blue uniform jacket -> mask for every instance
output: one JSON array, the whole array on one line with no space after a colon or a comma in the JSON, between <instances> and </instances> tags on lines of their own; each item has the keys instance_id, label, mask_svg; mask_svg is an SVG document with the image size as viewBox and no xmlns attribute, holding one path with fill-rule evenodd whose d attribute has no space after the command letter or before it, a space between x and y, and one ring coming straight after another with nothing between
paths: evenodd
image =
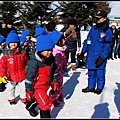
<instances>
[{"instance_id":1,"label":"blue uniform jacket","mask_svg":"<svg viewBox=\"0 0 120 120\"><path fill-rule=\"evenodd\" d=\"M82 52L87 53L86 56L86 68L90 69L105 69L107 61L107 58L109 53L111 49L112 36L112 32L109 26L108 28L104 33L103 29L101 30L96 29L96 25L95 25L93 26L92 26L87 36L87 38L84 42L83 49L82 47ZM95 62L96 60L100 55L102 57L104 61L102 65L98 68L96 68ZM104 28L106 27L105 25Z\"/></svg>"}]
</instances>

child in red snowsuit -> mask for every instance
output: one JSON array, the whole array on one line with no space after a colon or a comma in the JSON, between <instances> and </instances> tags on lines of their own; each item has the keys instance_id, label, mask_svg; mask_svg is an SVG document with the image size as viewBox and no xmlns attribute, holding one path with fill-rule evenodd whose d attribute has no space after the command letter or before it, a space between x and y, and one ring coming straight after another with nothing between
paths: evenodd
<instances>
[{"instance_id":1,"label":"child in red snowsuit","mask_svg":"<svg viewBox=\"0 0 120 120\"><path fill-rule=\"evenodd\" d=\"M55 63L55 59L53 55L52 54L52 50L55 45L52 39L49 35L39 35L37 39L36 50L32 52L30 59L28 63L27 76L27 80L25 81L26 91L26 96L28 101L36 101L38 104L40 111L40 118L51 118L50 111L51 106L52 108L52 100L48 95L49 90L51 87L52 86L58 82L58 78L57 67Z\"/></svg>"},{"instance_id":2,"label":"child in red snowsuit","mask_svg":"<svg viewBox=\"0 0 120 120\"><path fill-rule=\"evenodd\" d=\"M16 104L16 100L15 91L17 86L19 87L20 93L20 100L24 103L26 103L26 99L27 101L25 94L25 87L24 83L26 78L26 71L25 66L26 66L28 61L28 57L27 57L26 53L22 53L19 49L18 46L18 42L19 38L15 30L12 30L8 35L8 37L6 39L6 48L3 53L3 56L1 57L0 64L1 68L0 73L0 77L3 79L7 79L8 83L7 84L7 90L6 88L8 95L8 100L11 105L14 104Z\"/></svg>"}]
</instances>

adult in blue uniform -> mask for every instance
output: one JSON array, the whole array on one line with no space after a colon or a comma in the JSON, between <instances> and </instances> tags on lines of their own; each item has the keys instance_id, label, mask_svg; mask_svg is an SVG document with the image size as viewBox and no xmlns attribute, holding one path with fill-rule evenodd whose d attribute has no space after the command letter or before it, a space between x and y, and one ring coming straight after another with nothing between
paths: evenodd
<instances>
[{"instance_id":1,"label":"adult in blue uniform","mask_svg":"<svg viewBox=\"0 0 120 120\"><path fill-rule=\"evenodd\" d=\"M90 30L85 41L84 40L84 44L82 48L80 56L81 56L81 59L83 59L85 53L87 54L86 58L86 62L85 65L88 70L88 86L86 88L82 89L82 92L86 93L88 92L92 92L100 95L103 90L105 83L105 72L108 55L111 49L112 36L112 32L109 26L108 21L107 15L106 11L102 10L100 10L95 17L96 19L96 25L93 25Z\"/></svg>"}]
</instances>

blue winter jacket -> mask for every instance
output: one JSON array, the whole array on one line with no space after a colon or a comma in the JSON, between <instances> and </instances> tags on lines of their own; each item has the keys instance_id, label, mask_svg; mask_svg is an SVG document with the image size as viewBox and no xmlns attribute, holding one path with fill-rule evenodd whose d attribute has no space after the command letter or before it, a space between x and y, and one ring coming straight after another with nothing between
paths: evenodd
<instances>
[{"instance_id":1,"label":"blue winter jacket","mask_svg":"<svg viewBox=\"0 0 120 120\"><path fill-rule=\"evenodd\" d=\"M91 69L105 69L107 61L107 58L109 53L111 49L112 36L112 32L109 26L108 29L106 31L102 31L105 29L100 30L96 29L96 25L95 25L93 26L92 26L87 36L87 38L84 42L83 49L82 47L82 52L87 53L86 56L86 68ZM95 62L96 60L99 56L102 57L102 58L104 61L102 65L98 68L96 68ZM105 28L107 25L104 26L104 27Z\"/></svg>"}]
</instances>

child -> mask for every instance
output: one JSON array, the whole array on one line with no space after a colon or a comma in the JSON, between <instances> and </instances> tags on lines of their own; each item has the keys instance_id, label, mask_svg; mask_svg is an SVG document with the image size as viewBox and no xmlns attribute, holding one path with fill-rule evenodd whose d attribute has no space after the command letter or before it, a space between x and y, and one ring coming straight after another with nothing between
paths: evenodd
<instances>
[{"instance_id":1,"label":"child","mask_svg":"<svg viewBox=\"0 0 120 120\"><path fill-rule=\"evenodd\" d=\"M31 35L29 31L25 29L22 30L22 35L20 37L20 46L23 51L26 51L27 56L28 54L28 59L30 59L31 52L34 50L36 45L34 44L36 43L31 40Z\"/></svg>"},{"instance_id":2,"label":"child","mask_svg":"<svg viewBox=\"0 0 120 120\"><path fill-rule=\"evenodd\" d=\"M52 54L52 50L55 45L52 39L49 35L40 35L37 39L36 50L33 51L31 55L29 62L28 60L27 78L25 82L26 92L26 96L28 101L34 101L34 100L38 103L40 111L40 118L51 118L50 111L50 109L52 105L52 100L48 95L47 93L51 85L53 85L57 83L58 82L57 75L58 75L57 71L57 67L55 63L55 59L53 55Z\"/></svg>"},{"instance_id":3,"label":"child","mask_svg":"<svg viewBox=\"0 0 120 120\"><path fill-rule=\"evenodd\" d=\"M8 101L11 105L16 104L16 99L15 94L16 90L15 92L17 86L19 87L20 91L20 98L21 102L26 103L25 88L24 84L26 77L26 71L25 66L26 66L28 61L27 56L25 53L21 53L21 52L18 47L18 40L19 38L16 32L17 31L12 30L8 35L8 37L6 39L6 46L7 46L5 50L4 51L2 58L1 56L0 66L1 64L0 76L2 79L6 79L6 77L9 82L7 85L8 85L6 90L9 92L7 92L8 94Z\"/></svg>"},{"instance_id":4,"label":"child","mask_svg":"<svg viewBox=\"0 0 120 120\"><path fill-rule=\"evenodd\" d=\"M36 25L35 28L35 36L34 34L35 38L36 38L41 35L47 35L48 34L46 30L38 25Z\"/></svg>"},{"instance_id":5,"label":"child","mask_svg":"<svg viewBox=\"0 0 120 120\"><path fill-rule=\"evenodd\" d=\"M37 102L34 100L30 101L28 101L26 105L26 109L28 110L30 115L34 117L38 115L37 111L36 110L37 105L38 106ZM37 38L41 35L47 35L48 34L45 29L41 27L38 25L36 25L35 28L35 36L34 34L35 38L35 41L37 41ZM29 66L25 67L28 68L28 67Z\"/></svg>"},{"instance_id":6,"label":"child","mask_svg":"<svg viewBox=\"0 0 120 120\"><path fill-rule=\"evenodd\" d=\"M57 23L53 20L52 20L47 24L45 25L45 29L48 33L48 34L54 30L55 30L56 24Z\"/></svg>"},{"instance_id":7,"label":"child","mask_svg":"<svg viewBox=\"0 0 120 120\"><path fill-rule=\"evenodd\" d=\"M0 58L1 58L3 54L3 50L4 50L6 45L5 44L5 40L6 40L4 36L0 35ZM0 92L2 92L6 89L6 85L7 81L5 79L5 82L3 78L3 81L0 77Z\"/></svg>"},{"instance_id":8,"label":"child","mask_svg":"<svg viewBox=\"0 0 120 120\"><path fill-rule=\"evenodd\" d=\"M62 91L63 89L63 80L64 70L67 66L67 64L65 52L66 48L65 43L65 39L64 35L57 31L58 30L53 30L50 34L50 35L52 38L55 44L56 44L54 48L53 49L53 54L55 57L55 61L57 65L58 70L58 74L59 84L56 91L53 90L53 88L50 92L50 96L52 97L54 106L56 107L60 105L61 104L57 102L59 101L63 101Z\"/></svg>"}]
</instances>

